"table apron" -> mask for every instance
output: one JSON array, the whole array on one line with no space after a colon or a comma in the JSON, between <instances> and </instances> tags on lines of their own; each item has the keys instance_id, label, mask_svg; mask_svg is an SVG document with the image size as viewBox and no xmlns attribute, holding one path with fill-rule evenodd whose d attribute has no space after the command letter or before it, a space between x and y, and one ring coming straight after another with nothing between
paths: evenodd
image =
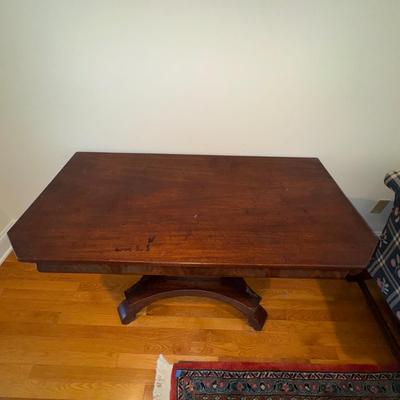
<instances>
[{"instance_id":1,"label":"table apron","mask_svg":"<svg viewBox=\"0 0 400 400\"><path fill-rule=\"evenodd\" d=\"M182 276L199 276L254 277L267 278L272 277L295 278L330 278L341 279L351 275L355 275L361 272L362 268L350 268L343 267L339 268L329 267L303 267L299 266L271 267L254 266L244 267L224 266L196 266L166 265L160 266L148 264L108 263L50 262L37 262L37 271L42 272L73 273L123 274Z\"/></svg>"}]
</instances>

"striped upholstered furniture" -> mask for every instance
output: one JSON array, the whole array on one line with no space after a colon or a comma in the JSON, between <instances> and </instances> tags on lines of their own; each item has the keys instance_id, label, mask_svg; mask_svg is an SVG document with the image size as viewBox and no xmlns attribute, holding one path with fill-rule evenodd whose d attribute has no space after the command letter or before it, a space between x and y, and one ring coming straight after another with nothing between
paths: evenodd
<instances>
[{"instance_id":1,"label":"striped upholstered furniture","mask_svg":"<svg viewBox=\"0 0 400 400\"><path fill-rule=\"evenodd\" d=\"M395 192L395 197L393 209L385 227L381 235L379 242L368 267L368 272L376 281L389 306L393 312L396 318L400 321L400 171L396 171L386 175L385 180L385 184Z\"/></svg>"}]
</instances>

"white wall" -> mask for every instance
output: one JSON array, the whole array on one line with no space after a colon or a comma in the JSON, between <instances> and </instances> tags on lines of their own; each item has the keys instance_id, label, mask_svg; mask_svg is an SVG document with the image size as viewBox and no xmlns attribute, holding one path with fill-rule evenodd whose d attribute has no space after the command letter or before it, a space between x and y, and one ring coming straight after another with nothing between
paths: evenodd
<instances>
[{"instance_id":1,"label":"white wall","mask_svg":"<svg viewBox=\"0 0 400 400\"><path fill-rule=\"evenodd\" d=\"M0 234L2 231L7 225L10 222L11 218L7 215L6 215L4 211L0 209Z\"/></svg>"},{"instance_id":2,"label":"white wall","mask_svg":"<svg viewBox=\"0 0 400 400\"><path fill-rule=\"evenodd\" d=\"M76 150L306 156L318 156L349 197L366 213L377 198L392 198L382 182L385 171L400 167L400 0L292 0L224 1L192 0L144 1L0 0L0 205L11 218L18 217Z\"/></svg>"}]
</instances>

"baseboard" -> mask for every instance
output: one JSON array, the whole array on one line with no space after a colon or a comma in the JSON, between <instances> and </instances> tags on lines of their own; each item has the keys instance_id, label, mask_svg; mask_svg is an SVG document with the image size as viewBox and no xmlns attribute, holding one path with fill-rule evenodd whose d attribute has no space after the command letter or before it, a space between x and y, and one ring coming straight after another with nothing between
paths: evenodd
<instances>
[{"instance_id":1,"label":"baseboard","mask_svg":"<svg viewBox=\"0 0 400 400\"><path fill-rule=\"evenodd\" d=\"M10 229L15 222L15 220L11 220L7 225L0 233L0 265L2 264L4 260L5 260L12 250L12 247L7 235L8 230Z\"/></svg>"}]
</instances>

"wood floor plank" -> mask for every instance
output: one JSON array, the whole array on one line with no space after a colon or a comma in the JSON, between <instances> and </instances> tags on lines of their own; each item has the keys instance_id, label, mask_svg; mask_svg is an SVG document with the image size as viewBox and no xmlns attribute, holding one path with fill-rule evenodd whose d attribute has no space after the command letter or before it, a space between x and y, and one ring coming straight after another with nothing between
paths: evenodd
<instances>
[{"instance_id":1,"label":"wood floor plank","mask_svg":"<svg viewBox=\"0 0 400 400\"><path fill-rule=\"evenodd\" d=\"M12 251L7 257L5 261L6 262L16 262L17 260L15 253Z\"/></svg>"},{"instance_id":2,"label":"wood floor plank","mask_svg":"<svg viewBox=\"0 0 400 400\"><path fill-rule=\"evenodd\" d=\"M101 313L115 313L116 306L117 302L106 302L102 303L73 301L73 292L71 295L71 300L68 299L68 290L64 299L50 301L45 299L36 298L34 295L31 299L15 299L5 298L1 299L1 303L4 310L11 312L15 310L26 310L27 306L28 306L30 310L38 311L57 312L78 312L84 315L88 313L93 313L101 311Z\"/></svg>"},{"instance_id":3,"label":"wood floor plank","mask_svg":"<svg viewBox=\"0 0 400 400\"><path fill-rule=\"evenodd\" d=\"M154 366L157 360L158 355L154 354L142 354L124 353L120 353L117 362L117 366L121 368L130 368L134 365L140 365L142 369L147 369L154 370ZM216 356L195 355L179 354L164 354L164 357L171 363L182 361L217 361L220 359Z\"/></svg>"},{"instance_id":4,"label":"wood floor plank","mask_svg":"<svg viewBox=\"0 0 400 400\"><path fill-rule=\"evenodd\" d=\"M59 281L38 280L22 279L0 279L0 288L7 289L26 289L43 290L66 291L76 291L79 285L79 282Z\"/></svg>"},{"instance_id":5,"label":"wood floor plank","mask_svg":"<svg viewBox=\"0 0 400 400\"><path fill-rule=\"evenodd\" d=\"M118 357L118 353L113 353L105 351L101 351L89 352L82 348L71 350L65 350L62 342L59 346L50 345L48 350L43 344L43 341L37 340L32 340L30 345L23 341L10 339L7 347L3 347L0 353L0 363L9 364L7 363L34 364L73 366L106 367L113 367L117 365Z\"/></svg>"},{"instance_id":6,"label":"wood floor plank","mask_svg":"<svg viewBox=\"0 0 400 400\"><path fill-rule=\"evenodd\" d=\"M0 298L4 298L4 303L7 303L7 299L14 300L12 299L19 300L25 299L34 300L45 300L48 302L61 302L59 301L90 303L94 304L109 303L115 306L116 300L113 294L106 290L100 292L80 291L73 292L67 291L44 290L30 289L0 289ZM122 300L123 295L119 294Z\"/></svg>"},{"instance_id":7,"label":"wood floor plank","mask_svg":"<svg viewBox=\"0 0 400 400\"><path fill-rule=\"evenodd\" d=\"M229 330L250 330L247 321L239 316L238 318L212 318L202 317L204 318L190 317L184 318L172 316L158 316L148 315L143 312L137 320L136 327L157 328L167 328L173 325L178 329L183 329L187 328L192 329L226 329L228 323L230 326ZM62 324L81 324L97 326L119 326L121 323L119 317L116 315L93 314L84 319L77 313L61 313L57 323Z\"/></svg>"},{"instance_id":8,"label":"wood floor plank","mask_svg":"<svg viewBox=\"0 0 400 400\"><path fill-rule=\"evenodd\" d=\"M28 277L32 280L66 281L75 281L81 283L83 287L86 285L90 286L93 290L96 288L100 289L115 285L120 285L129 286L141 278L137 275L104 275L85 273L80 274L70 273L38 273L35 264L29 263L20 263L16 261L14 262L7 262L2 266L4 277L8 279L25 279Z\"/></svg>"},{"instance_id":9,"label":"wood floor plank","mask_svg":"<svg viewBox=\"0 0 400 400\"><path fill-rule=\"evenodd\" d=\"M3 397L9 400L17 398L32 399L46 399L69 400L73 399L82 400L94 399L99 400L111 400L116 399L121 400L142 399L144 394L144 384L139 382L133 383L112 383L99 381L90 383L74 382L63 382L34 379L27 379L18 383L5 381L1 386L1 390Z\"/></svg>"},{"instance_id":10,"label":"wood floor plank","mask_svg":"<svg viewBox=\"0 0 400 400\"><path fill-rule=\"evenodd\" d=\"M152 384L154 380L154 371L149 369L137 368L103 367L87 366L47 365L34 365L30 371L29 378L38 380L62 382L79 382L84 384L101 382L120 383L139 381L145 384Z\"/></svg>"},{"instance_id":11,"label":"wood floor plank","mask_svg":"<svg viewBox=\"0 0 400 400\"><path fill-rule=\"evenodd\" d=\"M0 308L0 322L24 322L51 323L55 323L58 321L60 313L56 312L47 311L23 310L15 310L11 312L8 310Z\"/></svg>"},{"instance_id":12,"label":"wood floor plank","mask_svg":"<svg viewBox=\"0 0 400 400\"><path fill-rule=\"evenodd\" d=\"M28 378L31 372L33 365L28 363L16 363L12 361L7 363L0 363L0 389L3 382L17 383L24 379Z\"/></svg>"},{"instance_id":13,"label":"wood floor plank","mask_svg":"<svg viewBox=\"0 0 400 400\"><path fill-rule=\"evenodd\" d=\"M153 400L153 385L145 385L143 397L143 400Z\"/></svg>"},{"instance_id":14,"label":"wood floor plank","mask_svg":"<svg viewBox=\"0 0 400 400\"><path fill-rule=\"evenodd\" d=\"M366 364L387 365L395 361L384 338L367 306L357 285L338 280L252 279L247 280L263 298L262 303L269 311L269 317L262 332L254 332L239 313L230 306L212 300L193 297L169 298L152 304L142 311L137 320L127 326L121 326L115 307L123 297L123 290L131 285L139 277L87 274L44 274L38 272L33 264L18 263L11 254L0 269L0 398L73 399L151 399L156 359L161 352L172 362L181 360L226 361L293 362L323 364Z\"/></svg>"}]
</instances>

